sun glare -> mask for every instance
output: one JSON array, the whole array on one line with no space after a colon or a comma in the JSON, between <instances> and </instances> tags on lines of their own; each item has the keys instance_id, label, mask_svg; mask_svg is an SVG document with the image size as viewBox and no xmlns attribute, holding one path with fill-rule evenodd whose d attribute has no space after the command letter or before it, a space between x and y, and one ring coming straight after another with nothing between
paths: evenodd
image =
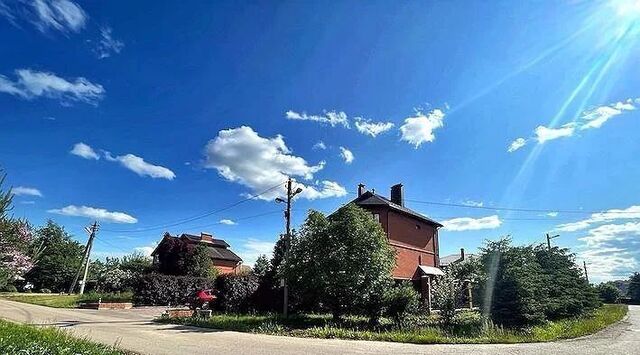
<instances>
[{"instance_id":1,"label":"sun glare","mask_svg":"<svg viewBox=\"0 0 640 355\"><path fill-rule=\"evenodd\" d=\"M615 10L617 15L631 20L640 20L640 0L612 0L612 3L611 3Z\"/></svg>"}]
</instances>

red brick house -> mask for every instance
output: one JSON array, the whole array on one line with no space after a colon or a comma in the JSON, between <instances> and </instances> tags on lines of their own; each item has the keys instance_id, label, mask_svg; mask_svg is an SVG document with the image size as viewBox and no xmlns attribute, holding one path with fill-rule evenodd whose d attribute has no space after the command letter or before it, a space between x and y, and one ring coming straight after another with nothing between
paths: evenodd
<instances>
[{"instance_id":1,"label":"red brick house","mask_svg":"<svg viewBox=\"0 0 640 355\"><path fill-rule=\"evenodd\" d=\"M228 248L231 246L223 240L213 238L213 235L206 233L201 233L200 235L184 234L184 233L179 236L173 236L166 234L152 253L153 261L156 265L159 261L159 253L163 244L169 242L170 238L178 239L189 244L197 244L206 246L214 266L218 269L221 274L238 273L241 271L242 259Z\"/></svg>"},{"instance_id":2,"label":"red brick house","mask_svg":"<svg viewBox=\"0 0 640 355\"><path fill-rule=\"evenodd\" d=\"M393 277L397 280L410 280L421 293L425 299L429 299L429 291L430 279L434 276L444 275L440 269L438 231L443 225L425 216L406 207L404 201L403 184L398 184L391 187L390 199L377 194L373 191L366 191L364 184L359 184L358 189L358 197L351 202L371 212L376 220L380 222L387 235L389 243L396 251L396 265L393 271Z\"/></svg>"}]
</instances>

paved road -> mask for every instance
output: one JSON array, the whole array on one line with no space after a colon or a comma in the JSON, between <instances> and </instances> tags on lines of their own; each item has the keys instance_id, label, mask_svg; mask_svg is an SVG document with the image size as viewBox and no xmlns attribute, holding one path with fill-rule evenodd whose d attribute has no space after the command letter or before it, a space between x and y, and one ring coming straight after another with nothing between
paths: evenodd
<instances>
[{"instance_id":1,"label":"paved road","mask_svg":"<svg viewBox=\"0 0 640 355\"><path fill-rule=\"evenodd\" d=\"M250 334L226 331L220 331L175 325L156 324L151 321L161 310L155 309L140 309L129 311L106 311L66 309L57 309L40 306L0 300L0 317L14 321L44 325L54 325L71 331L80 336L86 336L96 341L111 345L116 344L123 348L146 354L215 354L219 355L304 354L330 355L353 354L399 354L403 355L426 354L574 354L640 354L640 306L630 306L628 317L621 322L595 335L575 340L541 344L489 345L423 345L326 339L308 339Z\"/></svg>"}]
</instances>

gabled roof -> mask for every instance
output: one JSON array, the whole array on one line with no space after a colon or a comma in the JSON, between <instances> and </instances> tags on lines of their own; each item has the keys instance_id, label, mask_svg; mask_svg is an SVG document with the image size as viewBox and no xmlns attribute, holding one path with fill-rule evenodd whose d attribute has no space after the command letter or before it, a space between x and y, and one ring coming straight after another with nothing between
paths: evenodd
<instances>
[{"instance_id":1,"label":"gabled roof","mask_svg":"<svg viewBox=\"0 0 640 355\"><path fill-rule=\"evenodd\" d=\"M391 209L410 216L423 221L429 224L433 225L437 227L442 227L443 225L421 214L406 207L399 205L384 197L380 195L374 193L370 191L363 192L363 194L352 201L350 201L354 203L361 206L386 206Z\"/></svg>"},{"instance_id":2,"label":"gabled roof","mask_svg":"<svg viewBox=\"0 0 640 355\"><path fill-rule=\"evenodd\" d=\"M190 243L198 244L202 245L206 247L209 255L212 259L230 261L237 262L241 262L242 260L239 256L229 249L230 245L223 240L219 239L213 239L210 241L206 240L202 240L200 236L188 234L182 234L179 236L169 236L169 238L179 238L187 240ZM155 255L160 245L165 239L163 238L151 255Z\"/></svg>"},{"instance_id":3,"label":"gabled roof","mask_svg":"<svg viewBox=\"0 0 640 355\"><path fill-rule=\"evenodd\" d=\"M454 263L461 261L461 257L462 258L460 254L451 254L453 255L448 255L440 258L440 266L447 266ZM477 257L475 254L465 254L465 256L464 260L469 260L473 259Z\"/></svg>"}]
</instances>

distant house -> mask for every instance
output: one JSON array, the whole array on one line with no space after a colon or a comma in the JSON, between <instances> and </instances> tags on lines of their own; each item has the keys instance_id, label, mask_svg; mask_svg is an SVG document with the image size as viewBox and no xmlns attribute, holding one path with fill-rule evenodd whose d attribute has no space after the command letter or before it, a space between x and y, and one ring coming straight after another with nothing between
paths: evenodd
<instances>
[{"instance_id":1,"label":"distant house","mask_svg":"<svg viewBox=\"0 0 640 355\"><path fill-rule=\"evenodd\" d=\"M202 245L206 247L214 265L221 274L238 273L242 270L242 259L228 248L231 246L222 239L215 239L212 234L204 233L197 235L183 233L179 236L173 236L166 234L152 253L153 260L154 264L158 264L161 258L160 253L168 248L163 248L165 243L170 243L172 239L182 241L190 245Z\"/></svg>"},{"instance_id":2,"label":"distant house","mask_svg":"<svg viewBox=\"0 0 640 355\"><path fill-rule=\"evenodd\" d=\"M420 291L424 299L429 299L431 278L444 274L437 266L440 265L439 252L438 229L443 225L406 207L404 201L403 184L398 184L391 187L390 199L377 194L373 191L365 191L365 185L361 184L358 187L358 197L351 202L371 212L374 218L380 223L388 238L389 244L396 250L396 265L393 271L394 279L411 281L416 289Z\"/></svg>"},{"instance_id":3,"label":"distant house","mask_svg":"<svg viewBox=\"0 0 640 355\"><path fill-rule=\"evenodd\" d=\"M459 263L467 260L471 260L477 258L477 255L473 254L466 254L464 248L460 248L460 254L453 254L445 256L441 258L440 259L440 267L444 269L448 267L453 264Z\"/></svg>"}]
</instances>

